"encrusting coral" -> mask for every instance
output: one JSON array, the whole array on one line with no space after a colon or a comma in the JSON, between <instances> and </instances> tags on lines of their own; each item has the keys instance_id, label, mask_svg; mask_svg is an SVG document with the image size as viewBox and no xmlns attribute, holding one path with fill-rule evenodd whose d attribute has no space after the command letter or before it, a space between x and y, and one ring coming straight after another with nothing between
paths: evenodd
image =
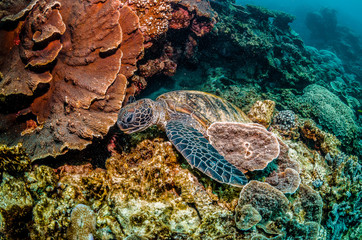
<instances>
[{"instance_id":1,"label":"encrusting coral","mask_svg":"<svg viewBox=\"0 0 362 240\"><path fill-rule=\"evenodd\" d=\"M265 178L265 182L266 182L273 186L277 189L284 193L294 193L298 188L301 182L300 173L300 167L299 163L295 160L291 159L289 155L289 147L279 138L278 138L280 149L280 153L278 157L275 161L278 167L277 169L271 172L269 176Z\"/></svg>"},{"instance_id":2,"label":"encrusting coral","mask_svg":"<svg viewBox=\"0 0 362 240\"><path fill-rule=\"evenodd\" d=\"M292 203L279 191L268 184L255 181L250 181L243 189L240 193L238 205L236 209L235 220L240 228L238 229L245 231L249 230L252 226L256 225L266 233L278 236L278 239L290 238L317 239L321 222L323 202L319 194L307 186L301 185ZM249 217L245 219L246 209L250 209L249 213ZM249 221L249 225L240 224L240 222L247 223ZM243 226L248 226L244 230ZM258 230L255 232L263 233ZM254 232L254 236L257 236Z\"/></svg>"},{"instance_id":3,"label":"encrusting coral","mask_svg":"<svg viewBox=\"0 0 362 240\"><path fill-rule=\"evenodd\" d=\"M12 239L12 236L20 235L27 232L26 226L26 222L31 219L31 213L33 205L33 200L25 184L22 180L16 178L6 173L2 175L2 180L0 186L0 237L4 236L4 239Z\"/></svg>"},{"instance_id":4,"label":"encrusting coral","mask_svg":"<svg viewBox=\"0 0 362 240\"><path fill-rule=\"evenodd\" d=\"M211 124L207 131L210 142L218 151L222 155L230 162L239 169L245 172L264 169L268 164L270 162L278 157L280 151L277 137L272 133L267 131L263 126L259 124L214 122L216 123Z\"/></svg>"},{"instance_id":5,"label":"encrusting coral","mask_svg":"<svg viewBox=\"0 0 362 240\"><path fill-rule=\"evenodd\" d=\"M27 12L31 11L31 10L39 0L33 0L29 2L28 0L20 0L22 1L14 0L5 0L0 3L0 20L2 23L7 22L13 22L23 17Z\"/></svg>"},{"instance_id":6,"label":"encrusting coral","mask_svg":"<svg viewBox=\"0 0 362 240\"><path fill-rule=\"evenodd\" d=\"M256 101L248 113L248 117L254 122L263 125L267 129L270 125L272 121L274 113L275 107L275 102L270 100L267 100L263 101Z\"/></svg>"}]
</instances>

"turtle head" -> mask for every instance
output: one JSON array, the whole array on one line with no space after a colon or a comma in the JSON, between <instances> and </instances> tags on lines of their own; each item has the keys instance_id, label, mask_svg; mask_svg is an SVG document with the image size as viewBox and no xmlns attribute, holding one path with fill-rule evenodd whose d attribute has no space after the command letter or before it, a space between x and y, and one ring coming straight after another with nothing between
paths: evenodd
<instances>
[{"instance_id":1,"label":"turtle head","mask_svg":"<svg viewBox=\"0 0 362 240\"><path fill-rule=\"evenodd\" d=\"M118 127L124 132L128 134L136 132L142 131L155 124L157 120L157 114L155 114L156 106L156 102L150 99L142 99L129 104L122 108L118 116L117 123Z\"/></svg>"}]
</instances>

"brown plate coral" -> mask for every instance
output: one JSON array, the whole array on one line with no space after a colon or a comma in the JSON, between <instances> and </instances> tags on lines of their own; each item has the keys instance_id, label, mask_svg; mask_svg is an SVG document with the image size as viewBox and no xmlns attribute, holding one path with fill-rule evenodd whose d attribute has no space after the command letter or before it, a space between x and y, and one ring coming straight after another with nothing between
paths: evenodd
<instances>
[{"instance_id":1,"label":"brown plate coral","mask_svg":"<svg viewBox=\"0 0 362 240\"><path fill-rule=\"evenodd\" d=\"M44 0L38 2L27 16L23 22L19 22L13 30L1 30L1 53L5 53L0 62L0 71L2 75L0 82L0 109L1 115L0 142L12 145L22 142L32 160L50 156L56 156L72 149L82 149L91 142L93 138L104 136L116 120L118 111L122 106L128 79L136 69L135 65L143 50L143 37L138 28L139 24L138 17L129 7L125 6L119 1L94 1Z\"/></svg>"}]
</instances>

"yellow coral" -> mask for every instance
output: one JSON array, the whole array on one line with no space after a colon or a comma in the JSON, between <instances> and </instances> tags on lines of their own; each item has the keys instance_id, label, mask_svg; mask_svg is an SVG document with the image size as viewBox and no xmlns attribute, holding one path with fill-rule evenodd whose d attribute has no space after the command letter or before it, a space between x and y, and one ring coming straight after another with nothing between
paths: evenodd
<instances>
[{"instance_id":1,"label":"yellow coral","mask_svg":"<svg viewBox=\"0 0 362 240\"><path fill-rule=\"evenodd\" d=\"M23 148L21 143L19 143L15 146L9 147L6 145L0 145L0 171L15 172L20 172L24 171L29 168L30 160L28 156L26 154Z\"/></svg>"}]
</instances>

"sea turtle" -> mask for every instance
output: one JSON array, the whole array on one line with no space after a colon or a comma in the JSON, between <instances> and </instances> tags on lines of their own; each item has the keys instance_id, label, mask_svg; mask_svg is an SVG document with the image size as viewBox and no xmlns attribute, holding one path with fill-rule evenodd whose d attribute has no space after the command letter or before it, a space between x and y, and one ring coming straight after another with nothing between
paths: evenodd
<instances>
[{"instance_id":1,"label":"sea turtle","mask_svg":"<svg viewBox=\"0 0 362 240\"><path fill-rule=\"evenodd\" d=\"M129 104L122 108L119 114L117 122L118 127L124 132L128 134L144 130L153 125L157 125L165 130L168 138L176 148L185 158L192 167L195 167L213 179L219 182L235 186L241 186L247 184L247 179L243 173L233 165L226 160L209 142L206 132L209 126L215 122L236 122L247 123L251 122L247 116L236 106L217 96L208 93L197 91L185 91L181 90L166 93L161 95L154 101L150 99L142 99Z\"/></svg>"}]
</instances>

